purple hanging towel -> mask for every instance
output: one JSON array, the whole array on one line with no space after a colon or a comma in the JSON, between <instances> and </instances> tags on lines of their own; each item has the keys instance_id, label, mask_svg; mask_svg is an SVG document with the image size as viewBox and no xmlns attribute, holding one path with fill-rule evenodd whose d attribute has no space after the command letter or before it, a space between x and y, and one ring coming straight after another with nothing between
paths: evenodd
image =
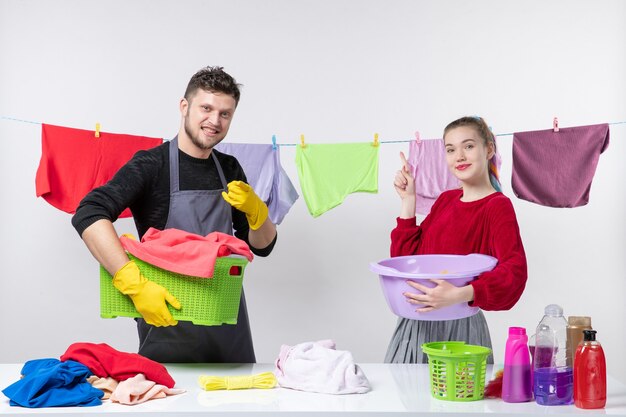
<instances>
[{"instance_id":1,"label":"purple hanging towel","mask_svg":"<svg viewBox=\"0 0 626 417\"><path fill-rule=\"evenodd\" d=\"M556 133L552 129L546 130L514 133L512 156L512 189L518 198L549 207L576 207L588 204L591 185L600 155L609 146L609 124L596 125L562 128Z\"/></svg>"},{"instance_id":2,"label":"purple hanging towel","mask_svg":"<svg viewBox=\"0 0 626 417\"><path fill-rule=\"evenodd\" d=\"M271 144L228 143L222 142L215 147L218 151L235 156L244 170L249 183L261 199L268 205L269 217L274 224L280 224L299 196L294 186L280 162L280 154L279 147L274 148Z\"/></svg>"}]
</instances>

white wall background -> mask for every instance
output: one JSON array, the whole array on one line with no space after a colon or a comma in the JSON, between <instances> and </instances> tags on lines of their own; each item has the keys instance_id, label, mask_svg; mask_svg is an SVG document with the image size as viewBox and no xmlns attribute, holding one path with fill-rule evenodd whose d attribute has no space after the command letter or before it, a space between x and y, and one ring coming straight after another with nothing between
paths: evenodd
<instances>
[{"instance_id":1,"label":"white wall background","mask_svg":"<svg viewBox=\"0 0 626 417\"><path fill-rule=\"evenodd\" d=\"M227 140L235 142L269 143L274 133L280 142L296 143L302 132L310 143L363 142L379 132L381 140L410 140L416 129L426 138L440 137L444 125L461 115L483 115L498 133L550 128L553 116L558 116L562 127L626 120L626 4L622 1L376 1L372 0L304 1L86 1L0 0L0 115L90 130L100 121L103 131L171 138L178 130L178 102L191 75L204 65L221 65L244 85L242 99ZM258 258L247 268L245 283L258 362L273 362L280 345L324 338L335 338L339 349L351 350L358 362L381 362L396 320L387 308L369 262L388 257L389 235L400 205L391 185L400 152L409 148L407 143L381 145L378 194L353 194L341 205L314 220L309 214L301 197L279 229L279 242L270 258ZM35 197L34 178L40 155L40 125L2 119L0 125L1 232L0 237L0 363L61 355L73 341L105 342L120 350L135 351L138 344L133 320L99 318L98 267L70 224L70 216ZM522 299L510 312L487 312L497 362L502 362L508 325L526 326L532 334L546 304L559 303L568 315L590 315L608 356L609 373L626 382L625 331L626 247L626 124L611 126L611 144L600 160L587 207L554 210L517 199L510 190L512 136L499 137L504 191L514 202L528 258L529 280ZM298 189L294 147L281 147L282 163ZM135 232L131 219L116 222L118 233Z\"/></svg>"}]
</instances>

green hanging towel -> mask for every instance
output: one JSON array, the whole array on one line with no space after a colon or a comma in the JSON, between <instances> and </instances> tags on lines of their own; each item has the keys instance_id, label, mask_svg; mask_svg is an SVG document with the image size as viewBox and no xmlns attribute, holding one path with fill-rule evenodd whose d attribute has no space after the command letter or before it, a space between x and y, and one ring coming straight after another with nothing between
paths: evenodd
<instances>
[{"instance_id":1,"label":"green hanging towel","mask_svg":"<svg viewBox=\"0 0 626 417\"><path fill-rule=\"evenodd\" d=\"M378 154L379 146L373 146L372 142L366 143L320 144L308 144L304 147L298 145L296 152L296 161L301 189L309 211L313 217L317 217L342 203L348 194L359 192L378 193Z\"/></svg>"}]
</instances>

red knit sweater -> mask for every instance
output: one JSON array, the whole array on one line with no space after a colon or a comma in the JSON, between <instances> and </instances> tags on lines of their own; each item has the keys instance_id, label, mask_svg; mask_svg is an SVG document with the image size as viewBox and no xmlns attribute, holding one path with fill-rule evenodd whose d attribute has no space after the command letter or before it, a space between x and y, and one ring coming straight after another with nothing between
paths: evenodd
<instances>
[{"instance_id":1,"label":"red knit sweater","mask_svg":"<svg viewBox=\"0 0 626 417\"><path fill-rule=\"evenodd\" d=\"M491 271L482 273L477 279L471 282L474 290L474 300L471 304L485 310L506 310L512 308L519 299L524 289L527 278L527 267L525 254L514 210L511 201L501 193L497 192L477 201L469 202L461 202L462 190L458 189L443 192L433 205L430 213L418 227L415 218L407 219L397 219L397 226L391 233L391 257L419 254L453 254L464 255L472 253L486 254L498 258L498 265Z\"/></svg>"}]
</instances>

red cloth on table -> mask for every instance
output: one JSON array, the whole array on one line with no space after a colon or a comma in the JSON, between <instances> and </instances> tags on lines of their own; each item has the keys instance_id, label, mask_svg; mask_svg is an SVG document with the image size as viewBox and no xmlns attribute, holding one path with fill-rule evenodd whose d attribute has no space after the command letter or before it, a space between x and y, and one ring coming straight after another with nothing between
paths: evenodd
<instances>
[{"instance_id":1,"label":"red cloth on table","mask_svg":"<svg viewBox=\"0 0 626 417\"><path fill-rule=\"evenodd\" d=\"M142 238L140 242L125 236L120 237L121 245L132 255L150 264L169 271L186 275L209 278L213 276L216 258L233 254L244 255L250 262L254 257L246 242L230 235L219 232L213 232L203 236L172 228L160 231L154 228L149 228Z\"/></svg>"},{"instance_id":2,"label":"red cloth on table","mask_svg":"<svg viewBox=\"0 0 626 417\"><path fill-rule=\"evenodd\" d=\"M37 197L42 197L50 204L60 210L73 214L81 200L89 191L108 182L120 168L138 151L152 148L163 143L162 139L138 136L100 132L100 137L96 138L93 131L42 124L42 153L35 180ZM126 209L119 217L131 217L130 209Z\"/></svg>"},{"instance_id":3,"label":"red cloth on table","mask_svg":"<svg viewBox=\"0 0 626 417\"><path fill-rule=\"evenodd\" d=\"M163 365L136 353L121 352L104 343L97 344L93 343L81 343L83 342L70 345L67 350L60 358L61 361L74 360L86 366L97 376L102 378L107 377L111 377L119 382L135 376L140 373L144 374L146 378L159 384L167 386L169 388L173 388L175 384L174 380Z\"/></svg>"}]
</instances>

